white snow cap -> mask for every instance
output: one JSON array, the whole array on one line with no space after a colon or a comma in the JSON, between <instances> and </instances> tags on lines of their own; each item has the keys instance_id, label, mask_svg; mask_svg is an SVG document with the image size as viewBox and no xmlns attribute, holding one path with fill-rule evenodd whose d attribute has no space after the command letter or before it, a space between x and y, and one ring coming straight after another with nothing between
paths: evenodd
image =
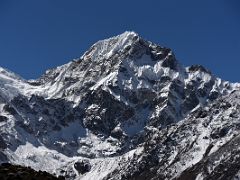
<instances>
[{"instance_id":1,"label":"white snow cap","mask_svg":"<svg viewBox=\"0 0 240 180\"><path fill-rule=\"evenodd\" d=\"M115 53L122 50L133 43L136 39L140 38L138 34L132 31L127 31L121 34L107 39L101 40L94 44L91 49L89 53L89 51L85 53L82 57L82 58L86 58L91 57L97 59L98 59L103 57L108 58Z\"/></svg>"},{"instance_id":2,"label":"white snow cap","mask_svg":"<svg viewBox=\"0 0 240 180\"><path fill-rule=\"evenodd\" d=\"M118 37L120 39L130 39L130 40L138 36L139 36L136 32L132 31L125 31L125 32L117 36L114 37Z\"/></svg>"}]
</instances>

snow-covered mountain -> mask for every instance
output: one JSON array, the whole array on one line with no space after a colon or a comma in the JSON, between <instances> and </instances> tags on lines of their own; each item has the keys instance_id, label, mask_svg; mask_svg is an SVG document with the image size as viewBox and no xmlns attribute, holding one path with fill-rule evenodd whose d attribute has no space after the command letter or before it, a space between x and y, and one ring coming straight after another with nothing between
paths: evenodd
<instances>
[{"instance_id":1,"label":"snow-covered mountain","mask_svg":"<svg viewBox=\"0 0 240 180\"><path fill-rule=\"evenodd\" d=\"M199 65L195 65L185 68L176 59L171 49L163 47L143 39L134 32L127 32L109 39L98 41L81 57L69 63L47 71L43 76L36 80L27 81L6 69L0 68L0 161L25 166L29 166L36 170L42 170L58 176L64 176L68 179L98 180L107 179L233 179L240 179L240 164L239 148L240 120L239 116L240 106L240 84L224 81L214 76L210 71Z\"/></svg>"}]
</instances>

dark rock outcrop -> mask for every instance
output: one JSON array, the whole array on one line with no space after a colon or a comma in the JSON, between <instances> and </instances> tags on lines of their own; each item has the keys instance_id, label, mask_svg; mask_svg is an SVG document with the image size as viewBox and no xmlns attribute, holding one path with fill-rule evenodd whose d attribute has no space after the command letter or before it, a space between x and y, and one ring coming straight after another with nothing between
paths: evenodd
<instances>
[{"instance_id":1,"label":"dark rock outcrop","mask_svg":"<svg viewBox=\"0 0 240 180\"><path fill-rule=\"evenodd\" d=\"M41 180L63 180L66 178L62 177L56 177L46 172L42 171L36 171L34 170L29 167L24 167L17 165L13 165L8 163L4 163L0 165L0 179L3 180Z\"/></svg>"}]
</instances>

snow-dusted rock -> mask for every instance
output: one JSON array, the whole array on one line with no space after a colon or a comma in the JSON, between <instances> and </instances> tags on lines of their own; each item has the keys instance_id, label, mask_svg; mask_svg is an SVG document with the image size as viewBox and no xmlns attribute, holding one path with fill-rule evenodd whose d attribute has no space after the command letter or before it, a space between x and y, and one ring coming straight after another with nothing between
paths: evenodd
<instances>
[{"instance_id":1,"label":"snow-dusted rock","mask_svg":"<svg viewBox=\"0 0 240 180\"><path fill-rule=\"evenodd\" d=\"M35 169L47 171L53 174L62 175L69 179L164 179L182 179L186 176L195 179L221 178L217 173L228 167L232 168L228 174L230 178L238 177L239 171L237 155L238 147L229 148L238 143L240 100L239 102L240 85L224 81L216 77L208 70L201 66L197 65L184 68L176 59L171 49L160 46L145 40L134 32L126 32L120 35L95 43L83 56L57 68L49 70L39 79L27 81L7 70L0 68L0 157L2 162L7 161L25 166L30 166ZM221 154L228 158L224 159Z\"/></svg>"}]
</instances>

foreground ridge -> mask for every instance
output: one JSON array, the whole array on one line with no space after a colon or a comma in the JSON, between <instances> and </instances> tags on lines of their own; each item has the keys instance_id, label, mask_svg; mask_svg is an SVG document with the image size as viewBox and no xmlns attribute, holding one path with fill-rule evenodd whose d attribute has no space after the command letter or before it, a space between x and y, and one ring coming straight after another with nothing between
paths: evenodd
<instances>
[{"instance_id":1,"label":"foreground ridge","mask_svg":"<svg viewBox=\"0 0 240 180\"><path fill-rule=\"evenodd\" d=\"M40 171L37 172L32 169L29 167L22 167L17 165L13 165L6 163L4 163L0 165L0 177L2 180L15 179L20 179L29 180L33 179L40 180L44 179L51 180L64 180L64 177L58 177L58 178L48 173Z\"/></svg>"},{"instance_id":2,"label":"foreground ridge","mask_svg":"<svg viewBox=\"0 0 240 180\"><path fill-rule=\"evenodd\" d=\"M57 68L49 70L38 79L28 81L5 69L0 67L0 161L26 166L70 179L96 180L111 179L219 179L240 179L238 151L239 137L240 85L236 83L231 83L214 76L210 71L199 65L184 67L177 60L172 50L145 40L136 33L131 31L127 31L120 35L96 42L83 56Z\"/></svg>"}]
</instances>

